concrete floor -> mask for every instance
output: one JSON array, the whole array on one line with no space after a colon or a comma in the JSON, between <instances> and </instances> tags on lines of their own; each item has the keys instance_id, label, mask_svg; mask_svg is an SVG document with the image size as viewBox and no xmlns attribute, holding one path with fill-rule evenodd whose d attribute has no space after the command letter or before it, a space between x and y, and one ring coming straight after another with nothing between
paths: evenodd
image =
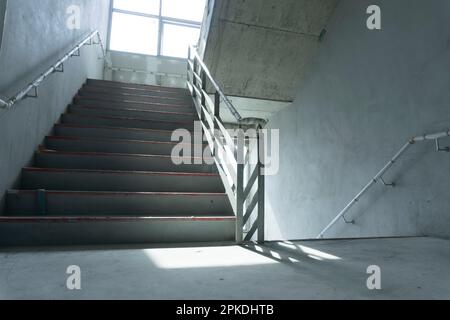
<instances>
[{"instance_id":1,"label":"concrete floor","mask_svg":"<svg viewBox=\"0 0 450 320\"><path fill-rule=\"evenodd\" d=\"M311 299L450 299L450 240L430 238L397 238L393 239L374 239L269 243L264 246L211 246L205 247L197 246L154 248L44 248L0 250L0 299L7 299ZM366 286L368 265L379 265L382 273L382 291L369 291ZM66 268L71 265L78 265L81 269L81 291L66 290Z\"/></svg>"}]
</instances>

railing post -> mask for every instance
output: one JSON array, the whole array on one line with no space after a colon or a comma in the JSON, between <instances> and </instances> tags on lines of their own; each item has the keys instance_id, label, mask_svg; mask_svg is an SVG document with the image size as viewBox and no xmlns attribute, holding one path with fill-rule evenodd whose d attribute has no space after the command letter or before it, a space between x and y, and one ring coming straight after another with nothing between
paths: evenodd
<instances>
[{"instance_id":1,"label":"railing post","mask_svg":"<svg viewBox=\"0 0 450 320\"><path fill-rule=\"evenodd\" d=\"M197 77L195 76L197 73L198 66L198 62L196 56L194 56L193 67L193 77L192 82L193 80L193 86L198 89L197 84ZM197 97L197 93L195 89L193 93L193 98L195 98Z\"/></svg>"},{"instance_id":2,"label":"railing post","mask_svg":"<svg viewBox=\"0 0 450 320\"><path fill-rule=\"evenodd\" d=\"M218 133L219 131L219 127L217 121L221 120L220 119L220 95L218 91L217 90L215 94L214 109L214 150L212 150L213 154L213 156L216 156L216 152L218 149L218 144L217 139L219 139Z\"/></svg>"},{"instance_id":3,"label":"railing post","mask_svg":"<svg viewBox=\"0 0 450 320\"><path fill-rule=\"evenodd\" d=\"M258 233L257 240L260 244L265 242L265 174L264 170L265 158L265 140L264 133L261 126L258 126L257 131L257 135L258 169L258 215L257 219L258 227Z\"/></svg>"},{"instance_id":4,"label":"railing post","mask_svg":"<svg viewBox=\"0 0 450 320\"><path fill-rule=\"evenodd\" d=\"M187 68L187 80L190 84L191 83L190 70L190 66L191 52L191 48L189 45L188 51Z\"/></svg>"},{"instance_id":5,"label":"railing post","mask_svg":"<svg viewBox=\"0 0 450 320\"><path fill-rule=\"evenodd\" d=\"M244 196L244 146L245 138L243 130L239 128L238 132L237 143L238 146L237 151L237 174L236 197L236 243L240 245L243 241L243 226L244 204L245 201Z\"/></svg>"},{"instance_id":6,"label":"railing post","mask_svg":"<svg viewBox=\"0 0 450 320\"><path fill-rule=\"evenodd\" d=\"M206 104L206 96L205 98L206 92L206 75L204 71L201 71L200 75L201 79L201 91L202 89L201 96L201 105L205 108L203 109L207 109ZM201 114L201 121L204 122L206 117L205 118L204 111L202 111Z\"/></svg>"}]
</instances>

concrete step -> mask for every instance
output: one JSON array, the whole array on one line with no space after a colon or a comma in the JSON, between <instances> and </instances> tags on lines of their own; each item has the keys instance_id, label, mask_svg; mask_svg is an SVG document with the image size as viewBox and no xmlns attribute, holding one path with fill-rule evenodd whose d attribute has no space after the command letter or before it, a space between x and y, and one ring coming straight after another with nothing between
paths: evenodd
<instances>
[{"instance_id":1,"label":"concrete step","mask_svg":"<svg viewBox=\"0 0 450 320\"><path fill-rule=\"evenodd\" d=\"M193 104L192 99L183 98L160 97L141 95L143 94L129 94L109 92L108 93L96 92L92 92L80 90L78 93L78 96L83 97L98 99L106 101L114 101L118 102L125 101L132 101L152 103L164 103L173 105L178 106L189 105Z\"/></svg>"},{"instance_id":2,"label":"concrete step","mask_svg":"<svg viewBox=\"0 0 450 320\"><path fill-rule=\"evenodd\" d=\"M119 101L106 101L101 99L89 98L77 96L73 100L73 104L78 105L85 106L100 107L104 107L112 109L131 109L147 111L175 112L188 113L195 113L196 111L194 106L189 104L181 105L176 105L164 103L149 103L129 100Z\"/></svg>"},{"instance_id":3,"label":"concrete step","mask_svg":"<svg viewBox=\"0 0 450 320\"><path fill-rule=\"evenodd\" d=\"M88 126L65 124L56 124L54 128L54 134L58 136L84 137L91 138L121 139L130 140L150 141L171 142L172 132L174 131L145 129L127 128L123 128L103 126Z\"/></svg>"},{"instance_id":4,"label":"concrete step","mask_svg":"<svg viewBox=\"0 0 450 320\"><path fill-rule=\"evenodd\" d=\"M127 128L153 129L158 130L169 130L186 129L190 131L194 131L194 122L176 122L149 120L145 120L133 118L105 117L93 116L88 116L76 114L67 113L62 115L61 122L67 124L87 125L96 126L105 126Z\"/></svg>"},{"instance_id":5,"label":"concrete step","mask_svg":"<svg viewBox=\"0 0 450 320\"><path fill-rule=\"evenodd\" d=\"M140 90L160 91L163 92L170 92L189 95L188 89L184 88L167 87L152 85L136 84L113 81L101 80L89 79L86 81L86 85L91 86L103 87L110 88L120 88Z\"/></svg>"},{"instance_id":6,"label":"concrete step","mask_svg":"<svg viewBox=\"0 0 450 320\"><path fill-rule=\"evenodd\" d=\"M172 91L166 91L150 89L132 88L116 87L112 87L98 86L86 84L80 89L87 92L98 93L112 93L132 95L139 95L157 97L164 97L180 99L184 99L193 100L190 94L187 90L186 92L182 91L180 92Z\"/></svg>"},{"instance_id":7,"label":"concrete step","mask_svg":"<svg viewBox=\"0 0 450 320\"><path fill-rule=\"evenodd\" d=\"M47 150L41 150L35 154L35 166L45 168L76 169L99 170L136 171L174 172L201 173L213 173L217 172L217 168L213 165L204 164L193 164L196 161L202 160L194 158L190 159L192 164L183 164L178 165L174 164L170 156L154 155L113 154L109 153L87 153L63 152Z\"/></svg>"},{"instance_id":8,"label":"concrete step","mask_svg":"<svg viewBox=\"0 0 450 320\"><path fill-rule=\"evenodd\" d=\"M154 155L171 155L174 149L180 143L172 142L146 141L115 139L86 138L76 137L52 136L48 136L45 140L45 149L52 150L70 152L89 152L112 153L131 154ZM194 150L195 146L188 144L183 145L190 150L190 155L194 154ZM205 151L205 148L209 148L207 144L198 147ZM183 152L181 150L177 155L184 156Z\"/></svg>"},{"instance_id":9,"label":"concrete step","mask_svg":"<svg viewBox=\"0 0 450 320\"><path fill-rule=\"evenodd\" d=\"M117 171L95 170L59 169L45 168L25 168L22 170L21 185L21 189L28 190L36 190L40 189L51 190L80 191L103 191L126 192L193 192L224 193L225 191L219 175L211 173L184 173L162 172Z\"/></svg>"},{"instance_id":10,"label":"concrete step","mask_svg":"<svg viewBox=\"0 0 450 320\"><path fill-rule=\"evenodd\" d=\"M105 116L109 117L132 118L148 120L173 121L182 122L192 122L199 119L198 118L197 114L193 113L170 112L154 111L146 110L146 111L135 109L120 109L114 108L77 105L70 105L69 108L69 112L73 114L77 114L91 116Z\"/></svg>"},{"instance_id":11,"label":"concrete step","mask_svg":"<svg viewBox=\"0 0 450 320\"><path fill-rule=\"evenodd\" d=\"M6 199L6 212L8 216L30 216L39 215L50 216L54 215L69 216L139 216L152 217L215 216L232 216L233 212L226 195L222 193L167 193L157 192L153 193L143 192L91 192L69 191L46 191L41 197L39 192L30 190L12 190L7 192Z\"/></svg>"},{"instance_id":12,"label":"concrete step","mask_svg":"<svg viewBox=\"0 0 450 320\"><path fill-rule=\"evenodd\" d=\"M47 246L96 245L121 244L180 243L211 242L233 242L235 238L235 217L219 217L214 217L97 217L0 217L0 246Z\"/></svg>"}]
</instances>

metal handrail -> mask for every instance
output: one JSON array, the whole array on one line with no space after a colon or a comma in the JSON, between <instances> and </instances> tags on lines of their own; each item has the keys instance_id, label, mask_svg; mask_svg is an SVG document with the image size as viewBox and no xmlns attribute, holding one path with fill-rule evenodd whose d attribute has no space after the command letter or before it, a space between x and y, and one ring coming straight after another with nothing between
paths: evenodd
<instances>
[{"instance_id":1,"label":"metal handrail","mask_svg":"<svg viewBox=\"0 0 450 320\"><path fill-rule=\"evenodd\" d=\"M221 88L213 78L207 67L193 47L189 49L187 86L193 97L198 113L203 132L209 145L227 194L236 217L236 244L251 240L257 232L257 238L259 242L264 242L264 215L265 211L264 202L264 135L261 124L265 122L260 119L244 119L228 99ZM226 128L220 116L220 109L222 100L239 122L239 128L251 124L255 125L256 134L251 135L247 130L246 134L242 129L232 135ZM214 101L210 97L206 90L208 79L216 91ZM251 222L251 217L257 208L257 217L246 233L243 226ZM253 163L248 160L256 149L257 160ZM251 143L252 140L256 141L256 145Z\"/></svg>"},{"instance_id":2,"label":"metal handrail","mask_svg":"<svg viewBox=\"0 0 450 320\"><path fill-rule=\"evenodd\" d=\"M43 73L12 97L6 100L7 101L0 99L0 108L6 109L10 109L17 103L29 97L34 98L38 98L38 93L37 89L42 83L45 79L54 73L59 72L64 72L64 62L70 58L74 56L80 56L80 50L83 46L95 44L96 45L100 45L105 62L106 64L107 58L99 30L95 30L86 37L77 45ZM98 43L93 43L92 41L95 36L97 36ZM34 90L34 94L30 96L30 92Z\"/></svg>"},{"instance_id":3,"label":"metal handrail","mask_svg":"<svg viewBox=\"0 0 450 320\"><path fill-rule=\"evenodd\" d=\"M386 183L383 178L384 175L410 147L418 142L432 140L436 140L437 151L450 151L450 149L448 148L441 149L439 145L439 139L444 138L450 136L450 131L446 131L437 133L424 135L415 137L408 141L393 157L370 181L347 205L344 209L342 209L339 213L320 233L317 237L317 239L321 239L329 229L333 227L337 222L342 217L346 223L354 223L354 221L349 222L349 221L345 219L345 215L355 204L359 202L363 195L367 193L370 188L377 183L381 182L386 186L396 186L393 183L389 184Z\"/></svg>"},{"instance_id":4,"label":"metal handrail","mask_svg":"<svg viewBox=\"0 0 450 320\"><path fill-rule=\"evenodd\" d=\"M218 84L214 79L211 74L211 73L208 68L202 60L195 47L190 47L189 50L189 57L191 57L191 53L194 53L194 56L200 65L200 66L218 94L219 94L221 98L225 103L228 108L235 118L239 121L243 120L242 116L240 114L236 109Z\"/></svg>"}]
</instances>

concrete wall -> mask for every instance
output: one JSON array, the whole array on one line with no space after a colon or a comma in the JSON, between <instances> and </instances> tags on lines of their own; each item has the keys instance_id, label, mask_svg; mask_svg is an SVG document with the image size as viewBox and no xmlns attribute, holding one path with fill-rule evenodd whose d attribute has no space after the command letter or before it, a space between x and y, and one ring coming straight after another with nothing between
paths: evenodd
<instances>
[{"instance_id":1,"label":"concrete wall","mask_svg":"<svg viewBox=\"0 0 450 320\"><path fill-rule=\"evenodd\" d=\"M271 118L269 127L281 129L281 169L278 175L267 178L267 234L269 239L314 238L410 137L428 132L450 129L450 27L450 2L445 0L422 1L418 0L380 0L375 2L382 8L382 31L369 31L366 27L366 9L374 1L360 0L341 0L328 26L328 33L308 71L293 106ZM347 215L349 219L356 218L356 225L346 225L341 221L325 236L338 237L392 236L423 235L450 237L450 177L449 154L434 152L433 143L414 146L385 178L397 182L397 187L393 189L378 185ZM450 145L449 139L443 143Z\"/></svg>"},{"instance_id":2,"label":"concrete wall","mask_svg":"<svg viewBox=\"0 0 450 320\"><path fill-rule=\"evenodd\" d=\"M107 31L110 0L14 0L7 3L7 13L2 48L0 52L0 95L5 98L14 94L53 63L92 30L99 29L105 42ZM99 59L102 55L98 46L83 47L80 58L72 58L65 66L65 73L54 74L39 88L39 99L29 99L18 104L11 111L0 110L0 200L6 190L16 183L22 167L30 163L33 153L81 86L87 77L103 78L103 61ZM70 5L78 5L81 9L81 30L69 30L66 23L69 16L66 11Z\"/></svg>"},{"instance_id":3,"label":"concrete wall","mask_svg":"<svg viewBox=\"0 0 450 320\"><path fill-rule=\"evenodd\" d=\"M7 1L5 0L0 0L0 50L1 50L3 34L4 24L5 17L6 11L6 7Z\"/></svg>"},{"instance_id":4,"label":"concrete wall","mask_svg":"<svg viewBox=\"0 0 450 320\"><path fill-rule=\"evenodd\" d=\"M319 45L319 36L325 27L339 0L322 0L318 1L308 0L222 0L215 1L212 17L206 17L203 23L203 29L209 31L205 46L202 40L200 48L204 55L204 60L209 67L213 76L221 83L226 93L230 95L285 101L291 102L295 96L295 91L302 78L310 60L314 55Z\"/></svg>"},{"instance_id":5,"label":"concrete wall","mask_svg":"<svg viewBox=\"0 0 450 320\"><path fill-rule=\"evenodd\" d=\"M187 73L187 62L183 59L164 57L160 57L112 51L108 54L110 54L112 65L107 71L105 75L106 80L154 85L158 85L170 87L178 87L182 88L186 87Z\"/></svg>"}]
</instances>

